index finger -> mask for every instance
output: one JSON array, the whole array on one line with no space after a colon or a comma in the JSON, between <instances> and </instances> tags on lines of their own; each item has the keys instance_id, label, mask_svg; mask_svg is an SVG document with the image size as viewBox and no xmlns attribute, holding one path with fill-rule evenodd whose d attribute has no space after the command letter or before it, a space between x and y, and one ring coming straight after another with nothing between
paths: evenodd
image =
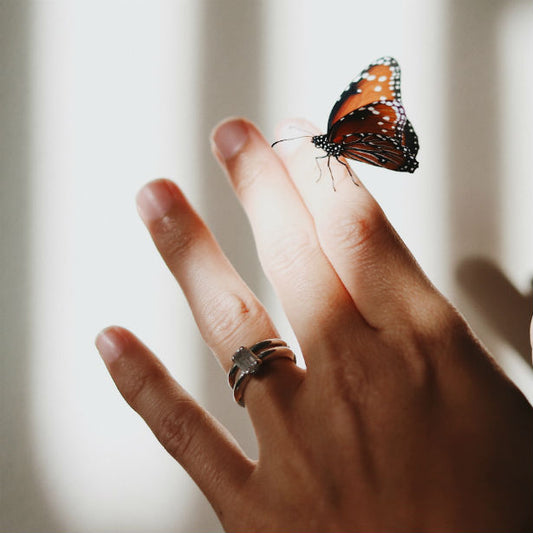
<instances>
[{"instance_id":1,"label":"index finger","mask_svg":"<svg viewBox=\"0 0 533 533\"><path fill-rule=\"evenodd\" d=\"M325 174L330 172L327 168L322 170L323 179L316 182L308 177L318 174L315 158L325 155L306 140L277 145L275 149L282 160L314 220L320 246L328 258L365 319L373 326L379 328L391 323L397 323L399 318L415 314L422 318L427 315L427 302L434 303L435 299L426 297L430 295L438 295L439 302L444 300L433 287L387 219L379 205L357 177L355 186L346 167L333 159L331 167L336 190L331 186L331 182ZM277 133L278 138L289 137L294 128L319 132L314 125L302 120L293 120L282 123Z\"/></svg>"}]
</instances>

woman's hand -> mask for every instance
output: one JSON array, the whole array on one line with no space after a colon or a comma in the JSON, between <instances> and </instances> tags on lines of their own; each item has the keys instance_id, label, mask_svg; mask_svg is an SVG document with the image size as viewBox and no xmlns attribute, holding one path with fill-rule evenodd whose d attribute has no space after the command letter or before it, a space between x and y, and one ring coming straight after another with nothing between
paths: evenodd
<instances>
[{"instance_id":1,"label":"woman's hand","mask_svg":"<svg viewBox=\"0 0 533 533\"><path fill-rule=\"evenodd\" d=\"M459 314L428 281L365 187L355 187L344 166L332 162L336 193L325 174L317 184L316 151L308 141L285 143L274 151L252 124L240 119L220 124L213 136L215 155L223 166L251 222L261 262L282 303L299 342L308 369L304 371L285 359L265 363L265 372L251 378L244 394L259 444L259 461L250 461L227 432L176 383L156 357L131 333L119 327L108 328L97 338L98 347L121 394L144 419L169 453L188 471L210 501L227 531L318 531L532 531L533 525L533 411L530 405L479 344ZM221 251L211 233L174 183L159 179L143 188L138 197L139 211L167 265L183 289L203 337L227 373L233 353L242 346L278 336L271 319Z\"/></svg>"}]
</instances>

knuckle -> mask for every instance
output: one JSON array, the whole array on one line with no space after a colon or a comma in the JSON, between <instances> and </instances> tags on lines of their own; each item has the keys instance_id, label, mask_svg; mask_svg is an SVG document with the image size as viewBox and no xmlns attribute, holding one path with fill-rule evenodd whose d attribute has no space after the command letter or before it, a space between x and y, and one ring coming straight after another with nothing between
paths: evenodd
<instances>
[{"instance_id":1,"label":"knuckle","mask_svg":"<svg viewBox=\"0 0 533 533\"><path fill-rule=\"evenodd\" d=\"M153 236L157 246L166 261L171 263L178 261L189 253L192 248L196 245L205 233L205 229L198 221L186 223L180 222L173 218L169 217L164 217L163 219L156 221L151 229Z\"/></svg>"},{"instance_id":2,"label":"knuckle","mask_svg":"<svg viewBox=\"0 0 533 533\"><path fill-rule=\"evenodd\" d=\"M332 241L337 248L346 251L351 251L359 249L376 236L380 232L387 228L387 221L381 209L377 203L373 200L367 202L356 210L348 210L340 209L331 213L324 220L320 228L327 240Z\"/></svg>"},{"instance_id":3,"label":"knuckle","mask_svg":"<svg viewBox=\"0 0 533 533\"><path fill-rule=\"evenodd\" d=\"M437 346L444 346L447 342L451 341L461 335L465 331L466 327L465 321L453 306L439 294L426 297L426 303L423 307L410 311L416 315L412 317L411 321L414 325L412 329L412 334L415 338L418 345L426 351L429 351Z\"/></svg>"},{"instance_id":4,"label":"knuckle","mask_svg":"<svg viewBox=\"0 0 533 533\"><path fill-rule=\"evenodd\" d=\"M406 383L408 383L410 388L420 391L426 390L428 387L432 387L434 383L435 373L435 368L427 350L424 349L420 350L420 342L418 346L415 345L404 354L403 360L405 364Z\"/></svg>"},{"instance_id":5,"label":"knuckle","mask_svg":"<svg viewBox=\"0 0 533 533\"><path fill-rule=\"evenodd\" d=\"M254 329L263 325L261 324L266 322L266 313L264 309L257 299L251 295L246 297L232 292L223 292L209 298L204 305L204 311L202 314L207 322L207 326L204 333L204 339L211 348L222 345L234 345L233 340L242 338L242 328L250 323L254 325Z\"/></svg>"},{"instance_id":6,"label":"knuckle","mask_svg":"<svg viewBox=\"0 0 533 533\"><path fill-rule=\"evenodd\" d=\"M198 240L198 235L190 231L186 231L182 228L176 228L176 230L171 232L166 233L162 239L159 247L162 251L167 261L174 262L178 261L187 255Z\"/></svg>"},{"instance_id":7,"label":"knuckle","mask_svg":"<svg viewBox=\"0 0 533 533\"><path fill-rule=\"evenodd\" d=\"M469 329L461 315L442 296L438 295L428 296L428 302L422 308L413 310L406 310L405 315L407 321L389 336L389 344L399 351L405 364L409 383L416 388L422 389L433 386L440 368L447 366L459 351L457 347L467 339L472 339Z\"/></svg>"},{"instance_id":8,"label":"knuckle","mask_svg":"<svg viewBox=\"0 0 533 533\"><path fill-rule=\"evenodd\" d=\"M361 414L372 410L376 402L375 399L379 394L377 390L375 381L370 383L368 374L362 366L352 366L348 369L332 369L332 374L330 378L329 383L325 385L324 389L328 394L329 422L336 432L345 432L347 427L358 427L361 423Z\"/></svg>"},{"instance_id":9,"label":"knuckle","mask_svg":"<svg viewBox=\"0 0 533 533\"><path fill-rule=\"evenodd\" d=\"M426 345L432 346L441 345L442 356L450 360L455 356L461 357L465 352L465 347L468 346L466 351L470 353L472 344L479 345L479 341L470 328L462 315L450 303L446 302L436 312L436 318L430 331L426 336Z\"/></svg>"},{"instance_id":10,"label":"knuckle","mask_svg":"<svg viewBox=\"0 0 533 533\"><path fill-rule=\"evenodd\" d=\"M127 402L135 411L139 412L144 405L145 399L150 397L150 393L164 378L162 370L158 367L154 367L149 369L144 369L137 371L130 371L126 377L122 385L121 392Z\"/></svg>"},{"instance_id":11,"label":"knuckle","mask_svg":"<svg viewBox=\"0 0 533 533\"><path fill-rule=\"evenodd\" d=\"M375 392L376 378L373 371L373 366L365 363L356 349L339 344L337 340L331 340L328 346L330 353L335 354L328 363L328 371L320 379L320 388L331 403L339 407L343 406L364 406L372 392Z\"/></svg>"},{"instance_id":12,"label":"knuckle","mask_svg":"<svg viewBox=\"0 0 533 533\"><path fill-rule=\"evenodd\" d=\"M174 403L171 410L165 413L161 418L158 424L157 436L160 441L168 452L175 458L181 458L190 454L191 446L195 436L200 414L194 400L187 398L183 398Z\"/></svg>"},{"instance_id":13,"label":"knuckle","mask_svg":"<svg viewBox=\"0 0 533 533\"><path fill-rule=\"evenodd\" d=\"M230 173L237 195L242 198L253 186L265 176L265 171L268 163L256 154L251 154L247 152L242 152L238 157L235 164Z\"/></svg>"},{"instance_id":14,"label":"knuckle","mask_svg":"<svg viewBox=\"0 0 533 533\"><path fill-rule=\"evenodd\" d=\"M369 396L368 392L369 384L369 378L368 373L362 365L358 365L345 369L337 368L335 379L336 388L335 399L341 405L356 405L363 406L367 403Z\"/></svg>"},{"instance_id":15,"label":"knuckle","mask_svg":"<svg viewBox=\"0 0 533 533\"><path fill-rule=\"evenodd\" d=\"M275 275L279 274L284 275L290 272L299 271L303 265L308 264L313 262L313 257L317 254L318 248L314 240L310 234L303 229L296 229L292 228L268 244L262 252L261 259L267 271Z\"/></svg>"}]
</instances>

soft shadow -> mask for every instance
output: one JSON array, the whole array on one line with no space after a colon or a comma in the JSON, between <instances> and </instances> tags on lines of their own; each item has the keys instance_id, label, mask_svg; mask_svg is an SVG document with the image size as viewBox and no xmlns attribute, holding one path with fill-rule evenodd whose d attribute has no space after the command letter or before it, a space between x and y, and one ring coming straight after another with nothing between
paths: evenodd
<instances>
[{"instance_id":1,"label":"soft shadow","mask_svg":"<svg viewBox=\"0 0 533 533\"><path fill-rule=\"evenodd\" d=\"M208 139L210 132L217 122L228 116L245 116L260 123L262 107L262 2L251 2L247 0L204 0L201 4L201 18L199 59L201 66L198 91L200 95L198 142L199 175L202 182L201 213L234 266L255 293L260 291L262 277L249 224L222 171L211 155ZM198 346L204 379L201 396L203 405L227 427L248 454L256 456L258 447L246 412L234 403L225 375L206 347ZM209 512L206 501L202 498L192 507L188 517L181 517L180 530L189 532L196 531L222 531L214 514Z\"/></svg>"},{"instance_id":2,"label":"soft shadow","mask_svg":"<svg viewBox=\"0 0 533 533\"><path fill-rule=\"evenodd\" d=\"M448 95L446 105L448 121L448 170L446 179L448 187L448 218L450 226L448 248L449 260L454 270L466 258L477 256L489 257L496 263L501 255L501 234L500 203L503 179L499 116L500 92L503 88L499 74L498 33L502 12L511 0L449 0L448 35L446 43L448 47L448 58L446 84ZM468 318L476 327L476 332L498 359L497 346L491 346L493 337L483 318L475 311ZM471 303L462 285L456 284L451 299L464 313Z\"/></svg>"},{"instance_id":3,"label":"soft shadow","mask_svg":"<svg viewBox=\"0 0 533 533\"><path fill-rule=\"evenodd\" d=\"M30 288L29 284L30 266L29 214L31 206L29 147L31 139L30 122L31 78L30 73L31 11L29 2L0 2L0 175L0 211L2 267L0 271L0 338L2 343L1 368L1 426L2 436L0 456L1 482L0 491L0 531L13 533L33 531L58 533L61 529L47 502L33 457L34 449L39 445L30 429L30 398L33 392L28 381L30 366Z\"/></svg>"},{"instance_id":4,"label":"soft shadow","mask_svg":"<svg viewBox=\"0 0 533 533\"><path fill-rule=\"evenodd\" d=\"M453 264L457 264L462 258L480 249L490 249L492 255L497 257L500 250L500 232L499 205L502 177L500 173L501 161L498 112L500 84L498 73L497 32L502 7L510 0L450 0L447 79L448 97L447 105L449 121L449 170L447 178L449 189L450 250Z\"/></svg>"},{"instance_id":5,"label":"soft shadow","mask_svg":"<svg viewBox=\"0 0 533 533\"><path fill-rule=\"evenodd\" d=\"M533 305L533 293L531 289L528 294L522 294L495 264L484 258L468 258L461 263L457 271L457 278L461 286L471 299L476 310L487 322L490 327L505 341L516 350L527 363L531 366L531 349L529 337L529 329Z\"/></svg>"}]
</instances>

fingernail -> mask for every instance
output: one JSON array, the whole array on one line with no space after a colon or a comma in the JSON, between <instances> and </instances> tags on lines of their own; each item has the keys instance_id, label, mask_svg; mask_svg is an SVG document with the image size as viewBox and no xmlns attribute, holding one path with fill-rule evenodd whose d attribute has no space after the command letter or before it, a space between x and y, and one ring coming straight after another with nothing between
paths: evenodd
<instances>
[{"instance_id":1,"label":"fingernail","mask_svg":"<svg viewBox=\"0 0 533 533\"><path fill-rule=\"evenodd\" d=\"M225 121L217 127L214 132L212 137L217 149L225 161L233 157L239 152L244 145L248 137L248 129L245 123L241 119Z\"/></svg>"},{"instance_id":2,"label":"fingernail","mask_svg":"<svg viewBox=\"0 0 533 533\"><path fill-rule=\"evenodd\" d=\"M176 192L166 180L160 180L151 183L142 188L137 195L137 207L142 218L146 221L152 221L162 218L176 202Z\"/></svg>"},{"instance_id":3,"label":"fingernail","mask_svg":"<svg viewBox=\"0 0 533 533\"><path fill-rule=\"evenodd\" d=\"M102 358L107 365L117 360L123 351L124 342L120 334L114 329L112 327L102 330L95 339L95 344Z\"/></svg>"}]
</instances>

